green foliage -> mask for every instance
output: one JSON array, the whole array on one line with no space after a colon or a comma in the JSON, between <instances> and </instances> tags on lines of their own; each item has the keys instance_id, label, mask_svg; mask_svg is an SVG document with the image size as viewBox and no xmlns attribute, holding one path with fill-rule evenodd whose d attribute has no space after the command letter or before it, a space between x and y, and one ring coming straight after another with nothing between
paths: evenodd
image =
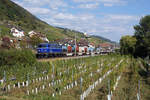
<instances>
[{"instance_id":1,"label":"green foliage","mask_svg":"<svg viewBox=\"0 0 150 100\"><path fill-rule=\"evenodd\" d=\"M143 17L140 21L139 25L134 26L135 31L135 35L134 35L137 39L136 49L135 54L137 56L143 57L150 56L150 15Z\"/></svg>"},{"instance_id":2,"label":"green foliage","mask_svg":"<svg viewBox=\"0 0 150 100\"><path fill-rule=\"evenodd\" d=\"M0 100L7 100L4 98L0 98Z\"/></svg>"},{"instance_id":3,"label":"green foliage","mask_svg":"<svg viewBox=\"0 0 150 100\"><path fill-rule=\"evenodd\" d=\"M36 58L34 54L33 55L32 51L28 50L20 50L13 49L9 50L0 50L0 66L7 66L5 65L10 66L11 66L15 65L19 63L20 64L27 64L31 65L35 63L36 62Z\"/></svg>"},{"instance_id":4,"label":"green foliage","mask_svg":"<svg viewBox=\"0 0 150 100\"><path fill-rule=\"evenodd\" d=\"M150 15L144 17L140 20L139 25L134 26L135 32L135 33L133 37L131 36L126 36L122 37L120 41L121 49L121 53L124 54L131 54L135 56L136 57L140 57L144 58L145 57L150 56Z\"/></svg>"},{"instance_id":5,"label":"green foliage","mask_svg":"<svg viewBox=\"0 0 150 100\"><path fill-rule=\"evenodd\" d=\"M120 43L121 49L120 47L121 54L132 54L133 55L135 51L135 49L136 41L137 41L135 37L131 36L123 36L120 41Z\"/></svg>"},{"instance_id":6,"label":"green foliage","mask_svg":"<svg viewBox=\"0 0 150 100\"><path fill-rule=\"evenodd\" d=\"M7 36L5 35L9 36L13 36L10 34L10 32L9 28L3 27L5 26L0 26L0 37Z\"/></svg>"},{"instance_id":7,"label":"green foliage","mask_svg":"<svg viewBox=\"0 0 150 100\"><path fill-rule=\"evenodd\" d=\"M27 48L28 44L26 41L27 40L21 40L20 43L20 47L24 49L25 48Z\"/></svg>"},{"instance_id":8,"label":"green foliage","mask_svg":"<svg viewBox=\"0 0 150 100\"><path fill-rule=\"evenodd\" d=\"M31 37L31 43L33 47L34 45L34 47L43 42L38 36L35 35Z\"/></svg>"}]
</instances>

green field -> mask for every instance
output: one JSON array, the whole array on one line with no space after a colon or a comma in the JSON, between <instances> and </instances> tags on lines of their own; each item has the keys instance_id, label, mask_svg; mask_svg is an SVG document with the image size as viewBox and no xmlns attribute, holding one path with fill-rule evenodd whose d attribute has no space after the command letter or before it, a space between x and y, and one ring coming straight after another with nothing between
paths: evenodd
<instances>
[{"instance_id":1,"label":"green field","mask_svg":"<svg viewBox=\"0 0 150 100\"><path fill-rule=\"evenodd\" d=\"M108 80L110 80L110 89L113 95L112 98L115 100L121 100L121 98L125 98L122 100L131 100L136 99L137 88L138 86L138 81L141 80L141 96L142 100L150 100L149 92L150 94L149 80L145 70L145 63L140 59L135 59L128 56L112 55L106 56L99 56L83 58L75 59L64 60L60 60L45 62L37 62L32 65L19 65L11 66L9 69L5 67L1 67L1 73L5 72L6 82L2 83L1 87L6 87L4 92L1 88L0 94L0 100L80 100L81 94L83 94L89 87L91 85L95 82L100 78L103 77L103 80L95 86L95 88L84 98L87 100L105 100L108 93ZM118 82L116 89L114 91L114 86L116 83L118 76L122 76ZM25 81L29 81L29 86L22 86L24 81L24 85L27 85ZM17 79L13 81L10 80L13 76ZM107 76L106 73L111 70L111 71ZM1 78L5 75L1 74ZM82 76L82 82L80 81ZM19 83L21 85L18 85L18 81ZM14 83L16 85L14 88Z\"/></svg>"}]
</instances>

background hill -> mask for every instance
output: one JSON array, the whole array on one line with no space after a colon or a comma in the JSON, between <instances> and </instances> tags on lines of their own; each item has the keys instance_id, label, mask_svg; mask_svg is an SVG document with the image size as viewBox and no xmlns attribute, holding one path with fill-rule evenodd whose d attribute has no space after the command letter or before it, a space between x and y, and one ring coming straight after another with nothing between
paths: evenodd
<instances>
[{"instance_id":1,"label":"background hill","mask_svg":"<svg viewBox=\"0 0 150 100\"><path fill-rule=\"evenodd\" d=\"M1 32L0 37L7 35L12 36L9 33L10 27L14 26L19 28L25 31L25 33L27 33L32 30L46 34L46 35L50 41L58 39L69 38L74 38L76 33L77 35L77 40L82 39L80 38L85 38L85 37L83 33L76 31L65 28L55 27L51 26L45 22L39 19L23 8L9 0L0 0L0 34ZM91 38L86 38L87 39L91 42L93 42L97 44L99 43L106 42L111 42L110 40L108 41L108 39L100 38L96 36L91 36Z\"/></svg>"}]
</instances>

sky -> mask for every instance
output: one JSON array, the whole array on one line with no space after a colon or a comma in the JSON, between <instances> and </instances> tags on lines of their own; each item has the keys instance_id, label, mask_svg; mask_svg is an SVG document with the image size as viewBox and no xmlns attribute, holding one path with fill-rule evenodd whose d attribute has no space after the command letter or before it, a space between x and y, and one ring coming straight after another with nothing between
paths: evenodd
<instances>
[{"instance_id":1,"label":"sky","mask_svg":"<svg viewBox=\"0 0 150 100\"><path fill-rule=\"evenodd\" d=\"M120 38L125 35L133 35L134 31L133 26L138 24L141 18L146 15L150 14L150 5L149 7L150 1L148 0L11 0L14 2L18 4L23 7L37 17L42 20L53 26L67 28L83 32L85 32L90 35L96 35L104 37L109 39L113 41L119 42Z\"/></svg>"}]
</instances>

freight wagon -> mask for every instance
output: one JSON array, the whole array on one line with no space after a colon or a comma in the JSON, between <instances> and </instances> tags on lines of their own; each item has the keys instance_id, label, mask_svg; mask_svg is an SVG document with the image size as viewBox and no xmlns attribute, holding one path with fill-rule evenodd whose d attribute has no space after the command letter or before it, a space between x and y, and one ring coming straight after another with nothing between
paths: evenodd
<instances>
[{"instance_id":1,"label":"freight wagon","mask_svg":"<svg viewBox=\"0 0 150 100\"><path fill-rule=\"evenodd\" d=\"M72 47L71 45L68 45L67 48L66 56L73 56Z\"/></svg>"}]
</instances>

